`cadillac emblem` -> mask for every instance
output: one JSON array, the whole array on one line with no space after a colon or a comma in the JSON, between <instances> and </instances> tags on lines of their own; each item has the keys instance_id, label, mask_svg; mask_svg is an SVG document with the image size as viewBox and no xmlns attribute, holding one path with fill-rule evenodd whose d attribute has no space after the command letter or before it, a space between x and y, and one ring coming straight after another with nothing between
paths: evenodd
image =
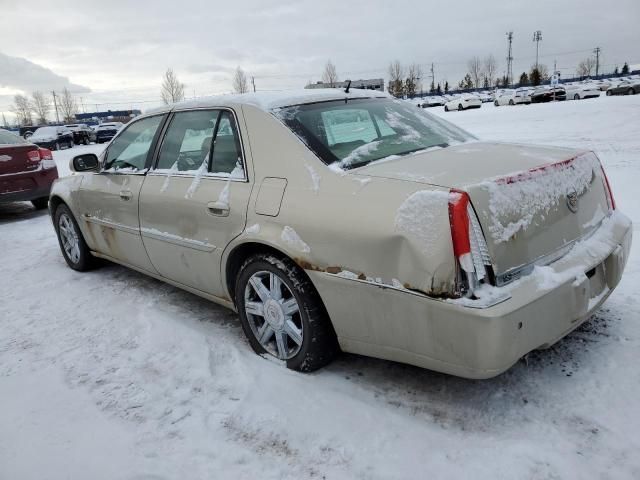
<instances>
[{"instance_id":1,"label":"cadillac emblem","mask_svg":"<svg viewBox=\"0 0 640 480\"><path fill-rule=\"evenodd\" d=\"M571 212L576 213L578 210L579 206L578 202L579 198L577 193L575 190L570 192L566 195L567 199L567 206Z\"/></svg>"}]
</instances>

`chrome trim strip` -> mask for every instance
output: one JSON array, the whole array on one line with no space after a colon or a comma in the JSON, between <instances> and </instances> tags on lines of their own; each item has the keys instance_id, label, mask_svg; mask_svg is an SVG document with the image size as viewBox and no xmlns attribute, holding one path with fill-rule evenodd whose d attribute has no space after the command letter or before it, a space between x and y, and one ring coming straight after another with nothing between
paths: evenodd
<instances>
[{"instance_id":1,"label":"chrome trim strip","mask_svg":"<svg viewBox=\"0 0 640 480\"><path fill-rule=\"evenodd\" d=\"M512 268L500 274L496 275L496 286L500 287L508 284L532 272L536 266L545 266L559 260L567 254L574 246L578 242L586 240L592 236L599 229L603 221L610 216L606 215L597 225L594 229L580 237L577 238L548 254L542 256L526 264Z\"/></svg>"},{"instance_id":2,"label":"chrome trim strip","mask_svg":"<svg viewBox=\"0 0 640 480\"><path fill-rule=\"evenodd\" d=\"M210 179L213 180L219 180L236 182L243 183L247 183L247 179L245 178L224 176L208 173L198 176L202 180ZM150 170L147 175L152 176L165 177L170 176L170 178L178 177L181 178L194 178L198 175L192 173L187 174L180 172L172 172L170 175L166 172L158 172L154 170Z\"/></svg>"},{"instance_id":3,"label":"chrome trim strip","mask_svg":"<svg viewBox=\"0 0 640 480\"><path fill-rule=\"evenodd\" d=\"M110 221L97 218L85 213L86 214L82 214L82 218L86 221L92 223L102 226L104 226L137 235L140 235L140 231L138 228L132 227L115 222Z\"/></svg>"},{"instance_id":4,"label":"chrome trim strip","mask_svg":"<svg viewBox=\"0 0 640 480\"><path fill-rule=\"evenodd\" d=\"M196 250L206 252L212 252L216 249L215 245L206 242L178 237L167 233L152 231L148 229L142 228L140 232L142 236L153 239Z\"/></svg>"}]
</instances>

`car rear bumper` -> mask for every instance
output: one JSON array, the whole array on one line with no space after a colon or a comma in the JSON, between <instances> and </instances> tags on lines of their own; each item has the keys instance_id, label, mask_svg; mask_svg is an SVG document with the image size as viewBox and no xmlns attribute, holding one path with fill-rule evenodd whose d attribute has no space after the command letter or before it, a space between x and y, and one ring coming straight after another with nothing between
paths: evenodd
<instances>
[{"instance_id":1,"label":"car rear bumper","mask_svg":"<svg viewBox=\"0 0 640 480\"><path fill-rule=\"evenodd\" d=\"M406 290L349 279L321 272L308 272L325 303L343 350L355 353L402 362L463 377L480 379L493 377L503 372L532 350L549 347L588 319L618 284L628 257L632 238L631 222L620 214L615 214L615 223L605 232L602 226L594 236L593 251L571 253L544 269L551 275L561 279L548 290L541 288L543 283L535 273L499 289L509 294L509 298L488 308L471 308L472 301L458 300L439 300Z\"/></svg>"},{"instance_id":2,"label":"car rear bumper","mask_svg":"<svg viewBox=\"0 0 640 480\"><path fill-rule=\"evenodd\" d=\"M37 170L0 176L0 203L20 201L28 201L49 196L53 182L59 177L56 166L52 168L40 168Z\"/></svg>"}]
</instances>

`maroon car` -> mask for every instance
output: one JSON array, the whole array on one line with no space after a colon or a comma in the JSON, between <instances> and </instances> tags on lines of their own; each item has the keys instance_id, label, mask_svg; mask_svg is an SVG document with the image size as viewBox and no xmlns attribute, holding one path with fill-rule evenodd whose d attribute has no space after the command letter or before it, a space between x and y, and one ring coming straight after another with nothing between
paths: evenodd
<instances>
[{"instance_id":1,"label":"maroon car","mask_svg":"<svg viewBox=\"0 0 640 480\"><path fill-rule=\"evenodd\" d=\"M31 201L36 209L47 208L48 199L53 181L58 178L58 172L51 151L27 142L20 137L6 130L0 129L0 203L19 201Z\"/></svg>"}]
</instances>

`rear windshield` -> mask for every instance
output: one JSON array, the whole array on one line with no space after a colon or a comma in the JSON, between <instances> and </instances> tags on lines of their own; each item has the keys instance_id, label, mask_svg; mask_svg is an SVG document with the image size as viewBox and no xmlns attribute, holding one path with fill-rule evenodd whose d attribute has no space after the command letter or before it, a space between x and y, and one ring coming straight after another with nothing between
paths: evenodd
<instances>
[{"instance_id":1,"label":"rear windshield","mask_svg":"<svg viewBox=\"0 0 640 480\"><path fill-rule=\"evenodd\" d=\"M301 105L279 109L272 113L291 129L315 154L328 165L345 169L360 167L374 161L404 155L437 147L442 148L472 140L475 138L459 128L424 111L407 102L385 99L355 99L347 102L343 100Z\"/></svg>"},{"instance_id":2,"label":"rear windshield","mask_svg":"<svg viewBox=\"0 0 640 480\"><path fill-rule=\"evenodd\" d=\"M8 145L19 144L23 144L28 143L17 135L5 130L0 130L0 144Z\"/></svg>"}]
</instances>

